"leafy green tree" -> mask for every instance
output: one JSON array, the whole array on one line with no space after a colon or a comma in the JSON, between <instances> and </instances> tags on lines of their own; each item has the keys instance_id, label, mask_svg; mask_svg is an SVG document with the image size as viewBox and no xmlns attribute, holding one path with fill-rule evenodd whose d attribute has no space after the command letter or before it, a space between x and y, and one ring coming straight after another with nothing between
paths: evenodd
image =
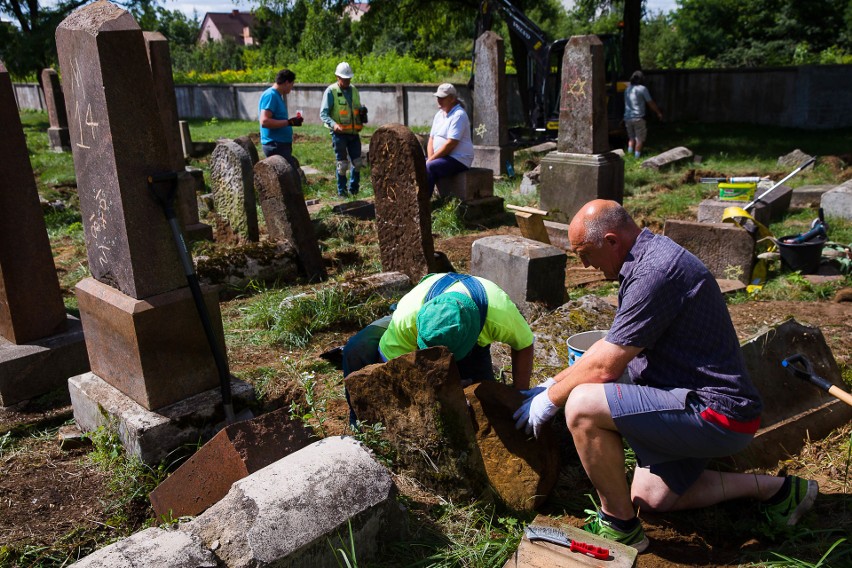
<instances>
[{"instance_id":1,"label":"leafy green tree","mask_svg":"<svg viewBox=\"0 0 852 568\"><path fill-rule=\"evenodd\" d=\"M299 55L308 58L313 58L335 53L348 53L349 19L343 18L340 6L336 6L334 2L327 2L323 0L312 0L308 6L307 20L302 33L298 48Z\"/></svg>"}]
</instances>

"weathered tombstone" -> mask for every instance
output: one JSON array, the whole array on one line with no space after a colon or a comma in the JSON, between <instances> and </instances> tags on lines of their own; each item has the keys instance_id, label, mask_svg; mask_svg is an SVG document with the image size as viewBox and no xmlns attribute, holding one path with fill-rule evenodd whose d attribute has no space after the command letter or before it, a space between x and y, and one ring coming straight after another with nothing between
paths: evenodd
<instances>
[{"instance_id":1,"label":"weathered tombstone","mask_svg":"<svg viewBox=\"0 0 852 568\"><path fill-rule=\"evenodd\" d=\"M0 155L4 156L0 162L0 406L7 406L32 398L63 386L70 375L86 371L88 366L80 322L66 314L24 135L9 75L4 65L0 61Z\"/></svg>"},{"instance_id":2,"label":"weathered tombstone","mask_svg":"<svg viewBox=\"0 0 852 568\"><path fill-rule=\"evenodd\" d=\"M685 147L681 146L667 150L659 155L650 158L643 161L641 165L642 168L652 169L657 171L670 165L687 159L693 157L693 152Z\"/></svg>"},{"instance_id":3,"label":"weathered tombstone","mask_svg":"<svg viewBox=\"0 0 852 568\"><path fill-rule=\"evenodd\" d=\"M531 511L542 505L557 481L559 466L558 444L548 424L541 431L538 438L533 440L525 433L516 429L512 415L520 406L524 399L523 395L515 389L494 381L484 381L465 388L465 395L469 405L477 443L491 487L502 502L512 509L520 511Z\"/></svg>"},{"instance_id":4,"label":"weathered tombstone","mask_svg":"<svg viewBox=\"0 0 852 568\"><path fill-rule=\"evenodd\" d=\"M550 309L560 306L565 302L565 268L567 260L565 252L549 244L518 236L506 235L500 235L477 239L472 245L470 273L490 280L502 288L510 297L522 313L529 315L533 307L530 303L539 303Z\"/></svg>"},{"instance_id":5,"label":"weathered tombstone","mask_svg":"<svg viewBox=\"0 0 852 568\"><path fill-rule=\"evenodd\" d=\"M492 170L494 175L507 174L507 165L514 166L514 150L509 144L508 127L508 99L505 66L505 51L502 38L496 33L490 30L485 32L477 38L475 48L476 67L474 77L473 141L475 150L473 166Z\"/></svg>"},{"instance_id":6,"label":"weathered tombstone","mask_svg":"<svg viewBox=\"0 0 852 568\"><path fill-rule=\"evenodd\" d=\"M44 69L41 74L41 78L49 120L48 137L51 150L55 152L71 152L67 115L61 83L57 72L53 69Z\"/></svg>"},{"instance_id":7,"label":"weathered tombstone","mask_svg":"<svg viewBox=\"0 0 852 568\"><path fill-rule=\"evenodd\" d=\"M781 365L784 359L797 353L805 355L812 364L815 373L835 385L844 388L840 370L819 328L803 325L791 318L771 325L743 344L742 351L750 377L759 391L764 404L760 429L747 449L736 456L736 461L744 467L757 467L773 465L800 451L808 439L819 439L852 420L852 407L809 383L792 375Z\"/></svg>"},{"instance_id":8,"label":"weathered tombstone","mask_svg":"<svg viewBox=\"0 0 852 568\"><path fill-rule=\"evenodd\" d=\"M375 194L376 223L380 249L380 257L383 270L404 272L414 284L427 274L434 271L434 246L431 230L430 194L426 187L425 159L418 140L408 128L400 124L388 124L377 129L371 140L371 145L374 149L371 158L371 179Z\"/></svg>"},{"instance_id":9,"label":"weathered tombstone","mask_svg":"<svg viewBox=\"0 0 852 568\"><path fill-rule=\"evenodd\" d=\"M559 133L556 151L546 155L541 163L540 208L549 211L552 220L567 223L583 204L597 198L622 201L624 185L624 162L618 154L609 151L606 106L604 56L603 45L595 35L573 36L567 44L563 58Z\"/></svg>"},{"instance_id":10,"label":"weathered tombstone","mask_svg":"<svg viewBox=\"0 0 852 568\"><path fill-rule=\"evenodd\" d=\"M193 158L193 144L190 129L187 121L180 120L178 124L179 128L182 153L185 159Z\"/></svg>"},{"instance_id":11,"label":"weathered tombstone","mask_svg":"<svg viewBox=\"0 0 852 568\"><path fill-rule=\"evenodd\" d=\"M301 182L297 173L286 159L280 156L272 156L257 163L254 167L254 184L258 191L261 206L270 239L290 241L296 248L300 262L309 280L314 281L326 280L327 276L324 263L301 189Z\"/></svg>"},{"instance_id":12,"label":"weathered tombstone","mask_svg":"<svg viewBox=\"0 0 852 568\"><path fill-rule=\"evenodd\" d=\"M350 374L345 380L352 406L359 421L370 424L382 422L388 440L397 448L397 458L420 482L453 499L479 497L485 488L486 473L477 445L458 371L451 354L446 347L434 347L399 356L383 364L371 365Z\"/></svg>"},{"instance_id":13,"label":"weathered tombstone","mask_svg":"<svg viewBox=\"0 0 852 568\"><path fill-rule=\"evenodd\" d=\"M142 32L129 13L108 2L99 1L75 10L57 27L56 40L62 74L66 78L65 93L77 181L91 276L78 283L77 295L92 371L69 380L73 400L75 386L84 378L95 378L106 387L111 387L148 410L158 409L215 388L219 383L217 368L178 257L177 247L162 210L149 187L148 176L171 170L170 162ZM224 346L216 289L206 289L204 295L215 339Z\"/></svg>"},{"instance_id":14,"label":"weathered tombstone","mask_svg":"<svg viewBox=\"0 0 852 568\"><path fill-rule=\"evenodd\" d=\"M826 216L832 216L848 220L852 220L852 180L848 180L840 185L823 194L820 200L820 205L823 209Z\"/></svg>"},{"instance_id":15,"label":"weathered tombstone","mask_svg":"<svg viewBox=\"0 0 852 568\"><path fill-rule=\"evenodd\" d=\"M744 229L734 223L703 223L674 220L665 220L664 234L700 259L716 279L736 280L749 285L755 258L755 245L753 237Z\"/></svg>"},{"instance_id":16,"label":"weathered tombstone","mask_svg":"<svg viewBox=\"0 0 852 568\"><path fill-rule=\"evenodd\" d=\"M208 224L200 223L195 188L195 181L187 171L181 143L181 135L179 130L177 104L172 73L172 65L168 41L164 35L158 32L147 32L142 33L146 43L147 51L159 112L165 135L165 140L172 171L178 174L175 208L188 240L212 239L212 229Z\"/></svg>"},{"instance_id":17,"label":"weathered tombstone","mask_svg":"<svg viewBox=\"0 0 852 568\"><path fill-rule=\"evenodd\" d=\"M220 140L210 159L210 175L216 213L221 219L226 230L230 232L241 242L259 242L259 232L251 157L244 148L230 140Z\"/></svg>"},{"instance_id":18,"label":"weathered tombstone","mask_svg":"<svg viewBox=\"0 0 852 568\"><path fill-rule=\"evenodd\" d=\"M250 136L241 136L234 139L234 142L244 148L248 153L251 159L252 164L253 168L258 162L259 160L259 154L256 146L252 140Z\"/></svg>"}]
</instances>

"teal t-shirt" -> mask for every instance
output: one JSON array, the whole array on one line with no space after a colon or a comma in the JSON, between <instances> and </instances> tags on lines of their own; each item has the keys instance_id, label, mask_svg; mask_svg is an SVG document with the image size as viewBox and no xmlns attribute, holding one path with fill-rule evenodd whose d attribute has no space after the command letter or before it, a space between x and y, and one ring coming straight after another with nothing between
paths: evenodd
<instances>
[{"instance_id":1,"label":"teal t-shirt","mask_svg":"<svg viewBox=\"0 0 852 568\"><path fill-rule=\"evenodd\" d=\"M283 97L274 88L270 87L261 95L258 114L260 118L261 111L268 110L272 113L273 118L279 120L289 120L287 105ZM293 137L293 131L290 125L279 128L268 128L260 127L261 140L261 144L268 144L271 142L292 143Z\"/></svg>"},{"instance_id":2,"label":"teal t-shirt","mask_svg":"<svg viewBox=\"0 0 852 568\"><path fill-rule=\"evenodd\" d=\"M494 283L484 278L475 277L484 287L488 301L488 307L485 325L477 340L477 345L486 346L496 341L507 344L514 350L522 350L533 344L534 336L528 324L508 295ZM380 340L379 348L382 355L388 360L418 349L416 319L419 311L430 288L444 274L435 274L424 279L400 300L387 330ZM445 290L470 295L462 283L456 282Z\"/></svg>"}]
</instances>

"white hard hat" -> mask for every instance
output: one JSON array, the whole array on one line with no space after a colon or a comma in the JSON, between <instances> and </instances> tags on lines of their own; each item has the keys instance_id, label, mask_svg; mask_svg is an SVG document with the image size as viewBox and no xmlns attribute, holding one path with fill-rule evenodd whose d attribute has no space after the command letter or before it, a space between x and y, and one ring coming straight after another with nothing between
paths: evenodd
<instances>
[{"instance_id":1,"label":"white hard hat","mask_svg":"<svg viewBox=\"0 0 852 568\"><path fill-rule=\"evenodd\" d=\"M342 62L337 65L335 72L335 75L341 78L346 79L350 79L355 75L350 65L346 62Z\"/></svg>"}]
</instances>

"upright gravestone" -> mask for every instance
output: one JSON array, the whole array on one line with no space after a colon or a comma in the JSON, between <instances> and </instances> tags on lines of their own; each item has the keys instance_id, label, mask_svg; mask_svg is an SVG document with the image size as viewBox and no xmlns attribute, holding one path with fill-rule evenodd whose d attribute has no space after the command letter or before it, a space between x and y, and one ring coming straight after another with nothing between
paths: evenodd
<instances>
[{"instance_id":1,"label":"upright gravestone","mask_svg":"<svg viewBox=\"0 0 852 568\"><path fill-rule=\"evenodd\" d=\"M435 258L431 227L430 195L426 185L425 159L420 145L415 135L406 127L400 124L388 124L376 130L371 140L371 179L375 194L376 223L383 271L397 271L406 274L413 284L434 270Z\"/></svg>"},{"instance_id":2,"label":"upright gravestone","mask_svg":"<svg viewBox=\"0 0 852 568\"><path fill-rule=\"evenodd\" d=\"M301 183L298 174L286 159L280 156L272 156L258 162L254 167L254 183L258 191L261 206L270 240L285 240L291 242L296 248L300 263L310 281L321 281L327 278L325 267L301 188Z\"/></svg>"},{"instance_id":3,"label":"upright gravestone","mask_svg":"<svg viewBox=\"0 0 852 568\"><path fill-rule=\"evenodd\" d=\"M59 25L55 34L60 66L66 79L65 100L72 119L69 125L91 276L77 284L77 297L93 372L69 380L76 417L78 405L74 396L83 396L80 385L97 379L106 398L115 390L129 398L121 410L129 412L154 411L181 401L181 413L196 409L186 399L213 389L219 384L217 368L178 258L177 247L162 210L149 187L149 176L169 170L171 166L142 32L130 14L109 2L99 1L77 9ZM216 340L225 346L216 290L206 289L204 297ZM180 445L188 437L164 436L160 443ZM153 441L142 435L136 442L136 451ZM180 413L176 410L167 415L176 423ZM148 432L151 439L160 434Z\"/></svg>"},{"instance_id":4,"label":"upright gravestone","mask_svg":"<svg viewBox=\"0 0 852 568\"><path fill-rule=\"evenodd\" d=\"M256 207L256 200L253 182L253 170L250 155L243 147L230 140L220 140L210 157L210 175L214 204L221 225L217 230L242 243L259 241L259 231Z\"/></svg>"},{"instance_id":5,"label":"upright gravestone","mask_svg":"<svg viewBox=\"0 0 852 568\"><path fill-rule=\"evenodd\" d=\"M514 166L514 152L509 144L508 129L508 102L503 39L491 30L485 32L476 40L475 53L476 67L474 77L473 139L475 150L473 166L492 170L494 175L507 174L507 165Z\"/></svg>"},{"instance_id":6,"label":"upright gravestone","mask_svg":"<svg viewBox=\"0 0 852 568\"><path fill-rule=\"evenodd\" d=\"M67 115L62 88L58 74L54 69L47 68L42 71L41 78L49 120L48 137L51 150L55 152L71 152Z\"/></svg>"},{"instance_id":7,"label":"upright gravestone","mask_svg":"<svg viewBox=\"0 0 852 568\"><path fill-rule=\"evenodd\" d=\"M167 149L172 171L178 174L176 201L176 210L186 236L189 240L212 239L212 227L200 222L194 179L190 173L186 171L186 162L184 158L178 121L177 103L172 73L172 66L168 41L160 32L143 32L160 116L164 131Z\"/></svg>"},{"instance_id":8,"label":"upright gravestone","mask_svg":"<svg viewBox=\"0 0 852 568\"><path fill-rule=\"evenodd\" d=\"M88 367L82 330L78 320L66 315L24 135L9 75L4 65L0 61L0 154L3 158L0 162L0 406L9 406L63 386L70 375L85 371Z\"/></svg>"},{"instance_id":9,"label":"upright gravestone","mask_svg":"<svg viewBox=\"0 0 852 568\"><path fill-rule=\"evenodd\" d=\"M597 36L573 36L569 41L563 57L559 131L557 150L546 155L541 164L540 207L548 211L552 220L567 223L583 204L597 197L622 202L624 183L624 162L618 154L609 151L607 125L603 46Z\"/></svg>"}]
</instances>

